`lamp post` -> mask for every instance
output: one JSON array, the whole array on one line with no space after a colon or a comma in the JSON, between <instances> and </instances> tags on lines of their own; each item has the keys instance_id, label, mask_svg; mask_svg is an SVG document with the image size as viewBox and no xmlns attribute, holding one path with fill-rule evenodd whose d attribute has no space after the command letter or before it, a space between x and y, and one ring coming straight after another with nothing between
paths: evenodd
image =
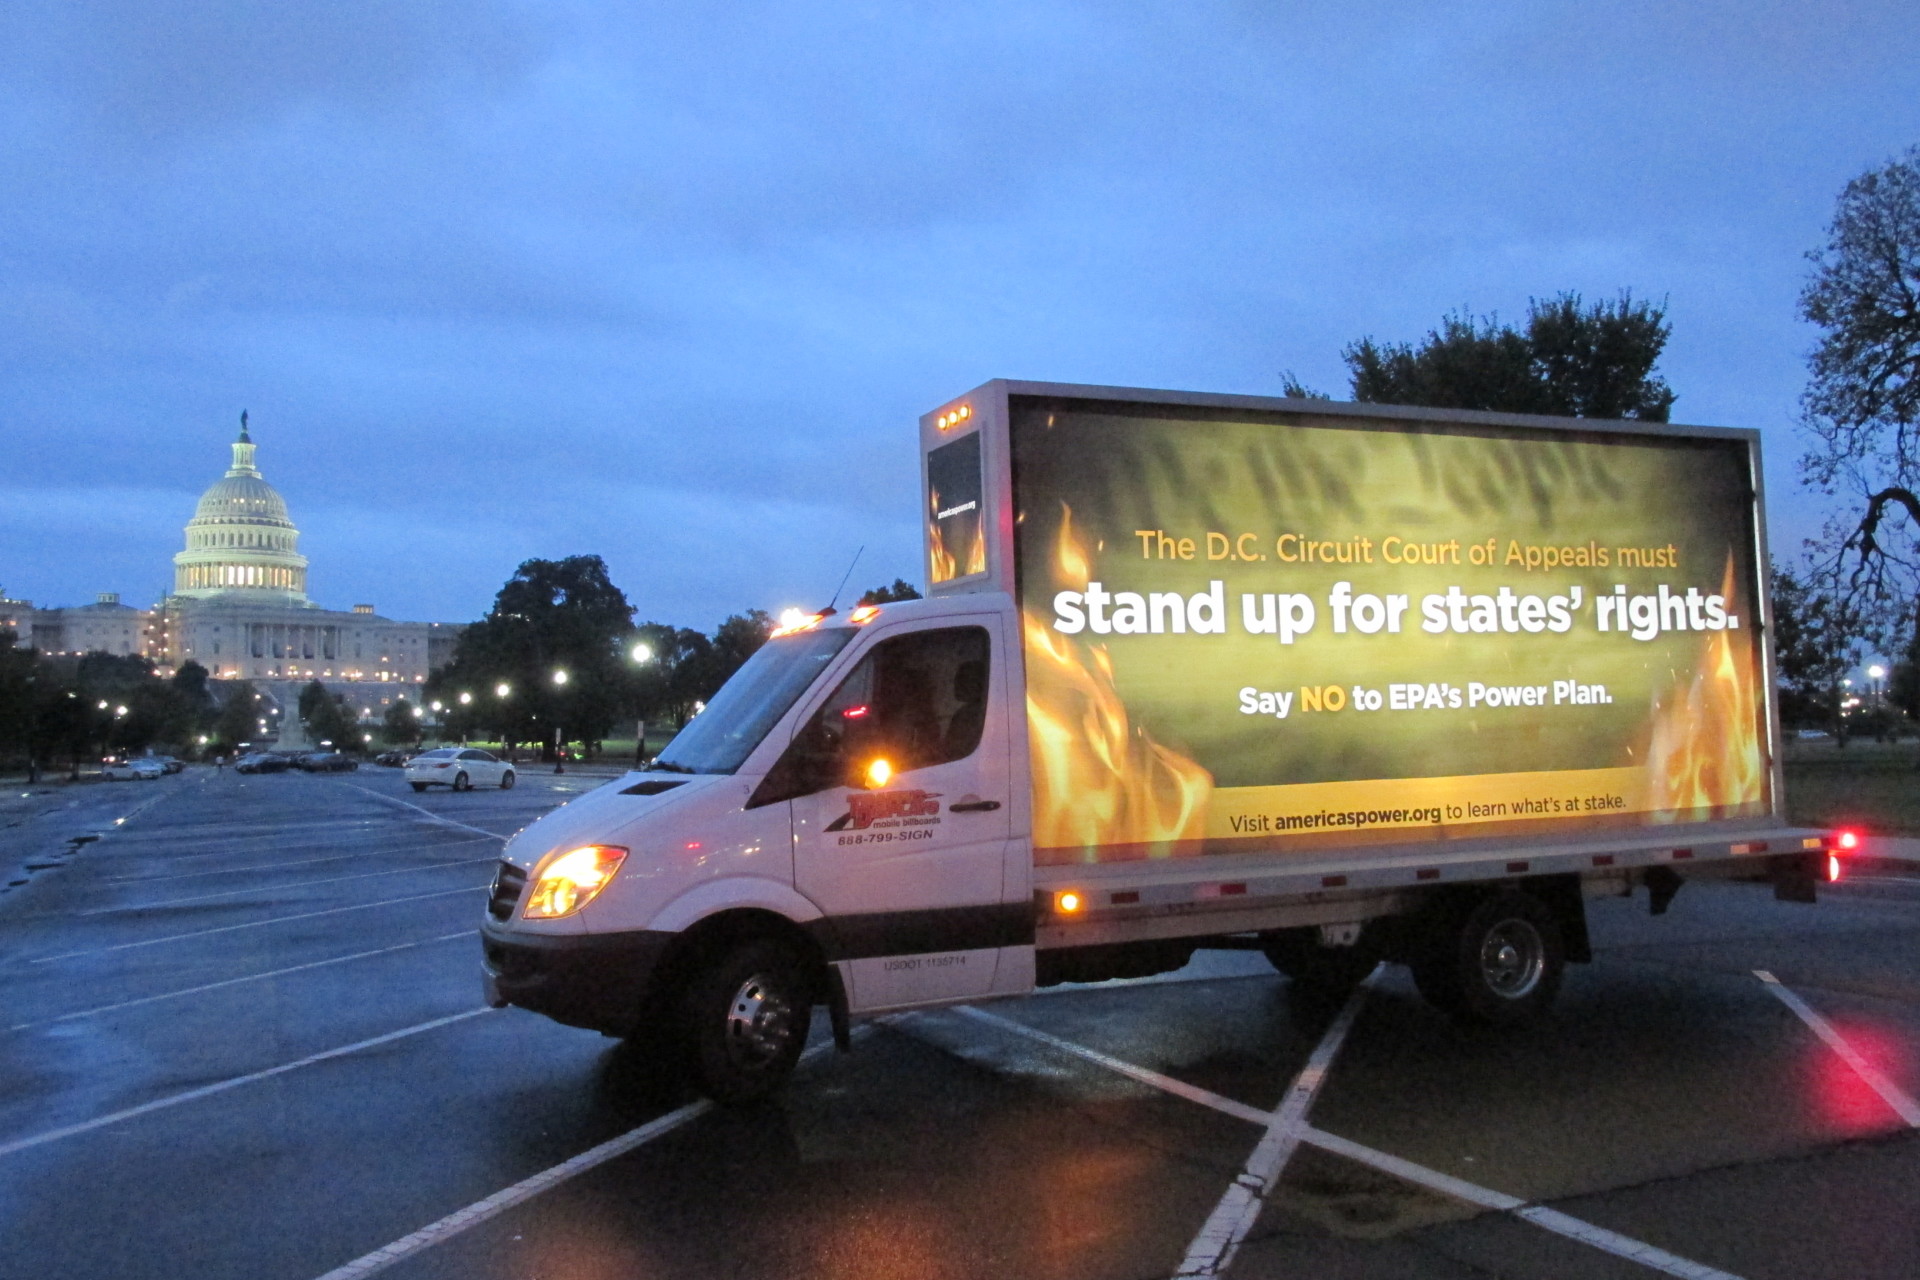
<instances>
[{"instance_id":1,"label":"lamp post","mask_svg":"<svg viewBox=\"0 0 1920 1280\"><path fill-rule=\"evenodd\" d=\"M639 766L645 763L646 729L646 721L638 718L636 726L635 766ZM644 666L652 661L653 651L650 645L643 641L634 644L630 651L631 660L638 666Z\"/></svg>"},{"instance_id":2,"label":"lamp post","mask_svg":"<svg viewBox=\"0 0 1920 1280\"><path fill-rule=\"evenodd\" d=\"M563 725L557 721L555 728L556 763L554 773L564 774L565 746L565 738ZM558 691L564 691L569 679L568 673L563 669L556 669L552 674L552 681Z\"/></svg>"}]
</instances>

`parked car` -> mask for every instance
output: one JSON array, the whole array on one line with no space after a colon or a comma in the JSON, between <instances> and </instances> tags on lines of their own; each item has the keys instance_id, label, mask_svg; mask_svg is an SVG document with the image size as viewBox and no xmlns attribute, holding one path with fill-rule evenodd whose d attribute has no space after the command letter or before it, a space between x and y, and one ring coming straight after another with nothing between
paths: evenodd
<instances>
[{"instance_id":1,"label":"parked car","mask_svg":"<svg viewBox=\"0 0 1920 1280\"><path fill-rule=\"evenodd\" d=\"M348 755L338 752L312 752L305 754L294 762L297 767L306 772L341 772L358 770L358 762Z\"/></svg>"},{"instance_id":2,"label":"parked car","mask_svg":"<svg viewBox=\"0 0 1920 1280\"><path fill-rule=\"evenodd\" d=\"M109 780L158 779L165 773L164 767L155 759L147 757L128 760L111 760L103 764L102 775Z\"/></svg>"},{"instance_id":3,"label":"parked car","mask_svg":"<svg viewBox=\"0 0 1920 1280\"><path fill-rule=\"evenodd\" d=\"M390 767L402 767L415 756L416 752L410 749L394 749L380 753L374 757L374 764Z\"/></svg>"},{"instance_id":4,"label":"parked car","mask_svg":"<svg viewBox=\"0 0 1920 1280\"><path fill-rule=\"evenodd\" d=\"M287 771L291 767L291 763L286 757L267 752L256 752L243 756L234 763L235 772L254 774L274 773Z\"/></svg>"},{"instance_id":5,"label":"parked car","mask_svg":"<svg viewBox=\"0 0 1920 1280\"><path fill-rule=\"evenodd\" d=\"M434 785L445 785L456 791L466 790L476 785L495 785L507 790L515 785L516 775L513 766L482 750L467 748L440 748L415 757L405 765L405 777L416 793Z\"/></svg>"},{"instance_id":6,"label":"parked car","mask_svg":"<svg viewBox=\"0 0 1920 1280\"><path fill-rule=\"evenodd\" d=\"M186 766L184 761L170 755L157 755L149 757L161 765L165 773L172 774L182 772Z\"/></svg>"}]
</instances>

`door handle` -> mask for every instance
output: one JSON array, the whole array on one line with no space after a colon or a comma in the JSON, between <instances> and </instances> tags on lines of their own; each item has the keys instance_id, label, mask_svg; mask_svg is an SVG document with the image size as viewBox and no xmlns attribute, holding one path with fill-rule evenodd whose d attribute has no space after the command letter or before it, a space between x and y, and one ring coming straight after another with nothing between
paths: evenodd
<instances>
[{"instance_id":1,"label":"door handle","mask_svg":"<svg viewBox=\"0 0 1920 1280\"><path fill-rule=\"evenodd\" d=\"M949 811L957 813L966 812L984 812L996 810L1001 807L999 801L991 800L981 800L970 802L956 803L949 806Z\"/></svg>"}]
</instances>

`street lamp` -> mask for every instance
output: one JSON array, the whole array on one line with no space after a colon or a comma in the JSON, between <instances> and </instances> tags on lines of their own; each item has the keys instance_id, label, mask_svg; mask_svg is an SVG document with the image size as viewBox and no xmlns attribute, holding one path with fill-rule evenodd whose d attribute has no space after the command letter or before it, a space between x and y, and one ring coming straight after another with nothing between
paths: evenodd
<instances>
[{"instance_id":1,"label":"street lamp","mask_svg":"<svg viewBox=\"0 0 1920 1280\"><path fill-rule=\"evenodd\" d=\"M459 695L459 702L463 705L470 705L472 701L472 697L471 693L462 691Z\"/></svg>"},{"instance_id":2,"label":"street lamp","mask_svg":"<svg viewBox=\"0 0 1920 1280\"><path fill-rule=\"evenodd\" d=\"M552 677L553 683L557 686L563 686L567 684L569 679L568 673L564 670L554 670Z\"/></svg>"},{"instance_id":3,"label":"street lamp","mask_svg":"<svg viewBox=\"0 0 1920 1280\"><path fill-rule=\"evenodd\" d=\"M653 651L646 642L635 643L631 650L631 659L638 664L644 664L652 661Z\"/></svg>"},{"instance_id":4,"label":"street lamp","mask_svg":"<svg viewBox=\"0 0 1920 1280\"><path fill-rule=\"evenodd\" d=\"M511 686L504 681L496 686L495 691L497 697L504 699L510 696L511 692Z\"/></svg>"}]
</instances>

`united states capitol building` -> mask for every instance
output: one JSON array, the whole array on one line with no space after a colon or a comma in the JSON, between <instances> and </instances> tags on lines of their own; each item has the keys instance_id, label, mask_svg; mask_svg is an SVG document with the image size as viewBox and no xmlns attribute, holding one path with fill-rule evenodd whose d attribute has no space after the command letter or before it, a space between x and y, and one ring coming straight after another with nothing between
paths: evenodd
<instances>
[{"instance_id":1,"label":"united states capitol building","mask_svg":"<svg viewBox=\"0 0 1920 1280\"><path fill-rule=\"evenodd\" d=\"M423 683L429 671L450 659L460 625L397 621L379 615L372 604L356 604L344 612L320 607L306 595L308 560L297 552L299 533L280 494L256 466L254 445L244 415L229 469L203 493L185 530L185 548L173 556L173 590L151 609L135 609L108 592L88 606L42 609L0 595L0 629L12 627L21 642L53 655L97 652L148 657L166 675L195 660L216 679L253 681L283 708L291 707L300 686L317 678L361 712L375 713Z\"/></svg>"}]
</instances>

